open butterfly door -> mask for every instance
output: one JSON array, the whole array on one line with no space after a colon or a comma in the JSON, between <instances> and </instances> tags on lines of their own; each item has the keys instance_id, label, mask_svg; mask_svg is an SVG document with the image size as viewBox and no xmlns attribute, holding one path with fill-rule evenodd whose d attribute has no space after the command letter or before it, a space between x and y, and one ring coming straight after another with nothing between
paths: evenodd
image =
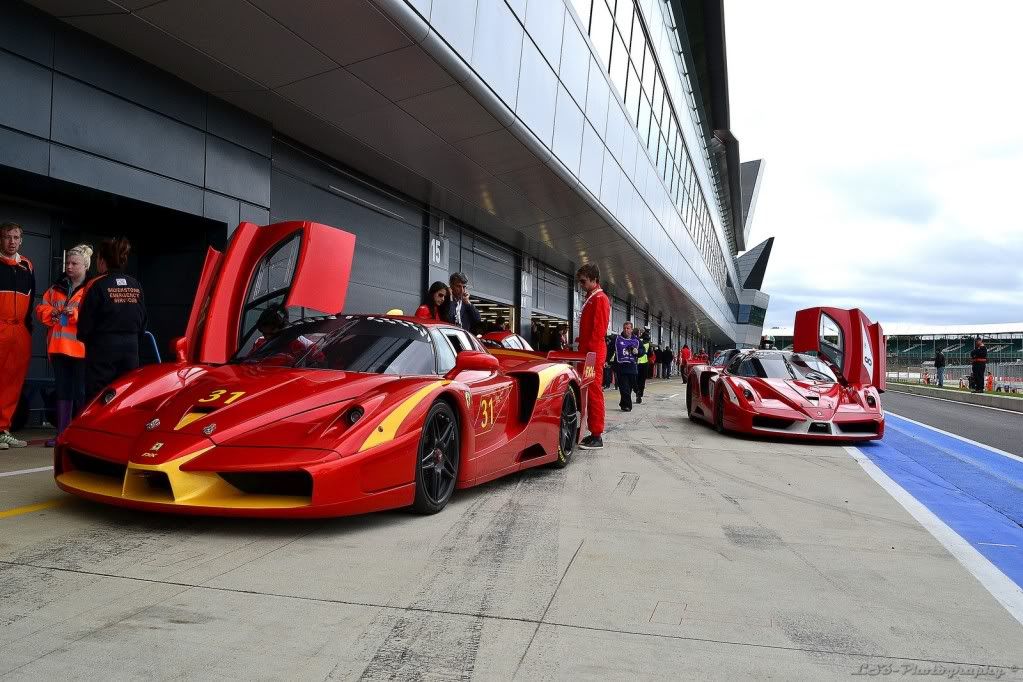
<instances>
[{"instance_id":1,"label":"open butterfly door","mask_svg":"<svg viewBox=\"0 0 1023 682\"><path fill-rule=\"evenodd\" d=\"M335 314L341 312L345 302L355 248L355 235L323 224L296 221L260 226L246 222L241 223L233 234L226 253L222 254L212 248L208 252L184 337L175 341L175 352L180 361L204 363L224 363L257 334L256 322L264 310L276 306L301 309L313 313Z\"/></svg>"},{"instance_id":2,"label":"open butterfly door","mask_svg":"<svg viewBox=\"0 0 1023 682\"><path fill-rule=\"evenodd\" d=\"M844 309L824 307L797 310L794 327L793 348L794 352L815 352L829 362L845 383L860 386L873 385L879 390L884 391L885 367L885 354L884 337L880 325L872 323L860 309Z\"/></svg>"}]
</instances>

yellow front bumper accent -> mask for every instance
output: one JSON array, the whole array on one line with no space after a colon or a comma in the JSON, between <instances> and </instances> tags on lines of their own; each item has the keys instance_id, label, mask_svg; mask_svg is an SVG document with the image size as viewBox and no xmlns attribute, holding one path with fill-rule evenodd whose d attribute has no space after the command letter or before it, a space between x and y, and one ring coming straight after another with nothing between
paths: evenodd
<instances>
[{"instance_id":1,"label":"yellow front bumper accent","mask_svg":"<svg viewBox=\"0 0 1023 682\"><path fill-rule=\"evenodd\" d=\"M258 509L270 508L279 509L309 506L311 498L296 496L262 495L247 494L230 485L214 472L191 472L181 471L181 466L210 450L213 446L160 465L128 464L123 479L82 471L71 471L58 475L56 481L68 488L106 497L147 503L221 508ZM170 490L153 486L146 478L154 473L166 475Z\"/></svg>"}]
</instances>

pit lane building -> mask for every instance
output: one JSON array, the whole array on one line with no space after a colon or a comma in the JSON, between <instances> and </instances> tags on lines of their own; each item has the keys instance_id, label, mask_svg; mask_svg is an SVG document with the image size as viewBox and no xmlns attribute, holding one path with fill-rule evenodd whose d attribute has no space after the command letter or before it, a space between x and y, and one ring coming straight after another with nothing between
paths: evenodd
<instances>
[{"instance_id":1,"label":"pit lane building","mask_svg":"<svg viewBox=\"0 0 1023 682\"><path fill-rule=\"evenodd\" d=\"M302 2L279 0L9 0L0 6L0 219L21 222L27 230L23 252L35 262L40 292L59 273L67 247L116 235L129 236L136 248L130 267L145 287L152 329L162 347L183 330L206 246L222 247L238 221L314 220L350 230L359 238L346 309L357 312L415 308L428 283L462 270L489 320L506 319L526 334L533 319L551 325L577 320L580 303L571 275L583 262L597 262L613 304L613 327L628 318L652 328L655 342L712 346L751 345L759 339L768 298L760 289L772 244L747 245L763 165L740 162L737 138L731 133L722 3L689 0L361 0ZM36 329L31 377L47 376L44 335Z\"/></svg>"}]
</instances>

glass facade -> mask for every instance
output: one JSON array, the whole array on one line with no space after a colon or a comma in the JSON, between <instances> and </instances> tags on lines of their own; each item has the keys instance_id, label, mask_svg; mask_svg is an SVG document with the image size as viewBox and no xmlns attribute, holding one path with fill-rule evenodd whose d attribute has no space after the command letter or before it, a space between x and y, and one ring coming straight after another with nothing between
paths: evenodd
<instances>
[{"instance_id":1,"label":"glass facade","mask_svg":"<svg viewBox=\"0 0 1023 682\"><path fill-rule=\"evenodd\" d=\"M715 233L710 210L699 183L697 169L685 140L673 101L685 101L677 79L666 79L656 56L650 30L644 25L643 14L635 0L572 0L572 5L588 33L600 60L641 139L651 160L668 190L671 199L692 239L696 244L719 290L725 292L728 273L725 257ZM657 38L673 41L672 50L680 50L675 32L659 22L662 35ZM663 20L657 7L650 13L658 20Z\"/></svg>"}]
</instances>

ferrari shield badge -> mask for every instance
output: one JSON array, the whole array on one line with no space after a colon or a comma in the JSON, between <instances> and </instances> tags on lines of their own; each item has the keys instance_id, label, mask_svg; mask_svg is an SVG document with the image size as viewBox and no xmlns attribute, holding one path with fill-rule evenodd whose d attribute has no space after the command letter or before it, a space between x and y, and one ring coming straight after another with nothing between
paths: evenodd
<instances>
[{"instance_id":1,"label":"ferrari shield badge","mask_svg":"<svg viewBox=\"0 0 1023 682\"><path fill-rule=\"evenodd\" d=\"M216 429L216 423L211 423L203 428L202 432L205 436L209 436L213 434Z\"/></svg>"},{"instance_id":2,"label":"ferrari shield badge","mask_svg":"<svg viewBox=\"0 0 1023 682\"><path fill-rule=\"evenodd\" d=\"M160 426L161 422L158 418L154 418L145 425L146 430L152 431L153 430Z\"/></svg>"},{"instance_id":3,"label":"ferrari shield badge","mask_svg":"<svg viewBox=\"0 0 1023 682\"><path fill-rule=\"evenodd\" d=\"M471 395L469 391L468 390L464 392L464 396L467 408L471 408Z\"/></svg>"}]
</instances>

